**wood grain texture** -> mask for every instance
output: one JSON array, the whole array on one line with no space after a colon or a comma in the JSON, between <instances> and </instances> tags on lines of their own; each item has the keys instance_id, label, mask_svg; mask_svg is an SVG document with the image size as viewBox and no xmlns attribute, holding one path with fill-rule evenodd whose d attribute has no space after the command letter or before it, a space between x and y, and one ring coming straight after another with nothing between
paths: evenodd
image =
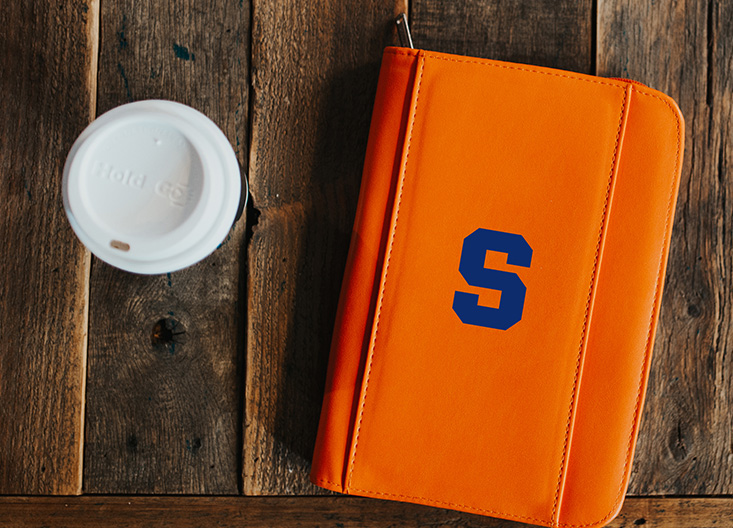
<instances>
[{"instance_id":1,"label":"wood grain texture","mask_svg":"<svg viewBox=\"0 0 733 528\"><path fill-rule=\"evenodd\" d=\"M510 2L495 0L476 0L457 2L450 0L411 0L411 23L415 47L437 51L558 68L591 74L593 66L593 51L592 40L594 33L593 0L514 0Z\"/></svg>"},{"instance_id":2,"label":"wood grain texture","mask_svg":"<svg viewBox=\"0 0 733 528\"><path fill-rule=\"evenodd\" d=\"M292 494L317 492L307 479L317 428L334 317L354 217L367 136L383 47L396 41L394 18L407 7L404 0L330 1L289 3L272 0L254 0L252 38L252 139L250 157L251 192L257 221L249 249L248 334L243 461L244 492L248 494Z\"/></svg>"},{"instance_id":3,"label":"wood grain texture","mask_svg":"<svg viewBox=\"0 0 733 528\"><path fill-rule=\"evenodd\" d=\"M0 497L0 524L17 528L84 528L100 526L166 528L197 528L202 526L262 528L266 527L291 528L324 527L343 528L398 527L407 528L446 528L451 527L522 528L530 525L442 509L404 503L349 497L147 497L82 496L78 497ZM689 528L710 527L729 528L733 526L733 498L627 498L620 515L607 526L614 528L642 526L653 528Z\"/></svg>"},{"instance_id":4,"label":"wood grain texture","mask_svg":"<svg viewBox=\"0 0 733 528\"><path fill-rule=\"evenodd\" d=\"M653 3L628 1L599 2L598 72L602 75L630 77L665 92L678 101L686 122L686 149L660 322L658 329L645 411L643 416L630 488L636 494L729 494L733 492L733 344L732 321L733 269L733 210L729 193L733 192L733 142L731 123L733 116L733 4L714 0L687 2L664 1Z\"/></svg>"},{"instance_id":5,"label":"wood grain texture","mask_svg":"<svg viewBox=\"0 0 733 528\"><path fill-rule=\"evenodd\" d=\"M40 1L32 2L0 2L0 208L0 402L0 493L74 494L80 492L83 432L89 255L72 232L63 209L61 194L62 170L66 155L76 137L91 120L94 113L98 27L98 0Z\"/></svg>"},{"instance_id":6,"label":"wood grain texture","mask_svg":"<svg viewBox=\"0 0 733 528\"><path fill-rule=\"evenodd\" d=\"M88 391L84 490L96 493L236 493L238 489L241 431L239 351L243 347L244 314L239 300L243 283L244 220L240 220L220 249L194 267L167 275L138 276L119 271L98 260L93 261L91 283ZM242 0L220 1L215 8L193 1L125 1L102 4L101 51L99 78L99 113L132 100L160 98L183 102L203 112L219 125L235 148L240 164L246 159L247 143L250 4Z\"/></svg>"}]
</instances>

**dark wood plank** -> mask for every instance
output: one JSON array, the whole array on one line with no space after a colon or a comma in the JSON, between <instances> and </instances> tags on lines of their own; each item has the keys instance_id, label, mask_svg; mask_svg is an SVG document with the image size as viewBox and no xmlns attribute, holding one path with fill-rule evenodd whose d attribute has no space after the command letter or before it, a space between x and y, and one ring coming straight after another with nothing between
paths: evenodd
<instances>
[{"instance_id":1,"label":"dark wood plank","mask_svg":"<svg viewBox=\"0 0 733 528\"><path fill-rule=\"evenodd\" d=\"M686 497L674 498L648 497L640 498L627 498L618 517L607 526L626 527L644 526L648 528L664 527L675 528L692 528L711 527L730 528L733 524L733 497L720 497L700 498Z\"/></svg>"},{"instance_id":2,"label":"dark wood plank","mask_svg":"<svg viewBox=\"0 0 733 528\"><path fill-rule=\"evenodd\" d=\"M592 40L594 36L593 0L517 0L510 2L502 2L498 0L473 0L465 2L446 0L411 0L411 22L415 47L430 50L565 69L589 74L593 67L593 51Z\"/></svg>"},{"instance_id":3,"label":"dark wood plank","mask_svg":"<svg viewBox=\"0 0 733 528\"><path fill-rule=\"evenodd\" d=\"M0 2L0 192L0 350L0 493L80 493L88 294L89 254L75 237L66 218L61 200L61 178L66 155L76 137L94 116L98 26L98 0L55 2L41 0L34 2Z\"/></svg>"},{"instance_id":4,"label":"dark wood plank","mask_svg":"<svg viewBox=\"0 0 733 528\"><path fill-rule=\"evenodd\" d=\"M78 497L0 497L0 524L21 528L81 528L103 526L129 527L192 528L203 526L232 527L311 527L362 528L392 526L408 528L430 528L451 527L522 528L530 525L442 509L397 502L348 497L147 497L82 496ZM641 526L659 528L695 528L706 526L733 527L733 498L627 498L620 515L607 526L614 528Z\"/></svg>"},{"instance_id":5,"label":"dark wood plank","mask_svg":"<svg viewBox=\"0 0 733 528\"><path fill-rule=\"evenodd\" d=\"M729 494L733 492L733 364L730 359L733 348L732 318L733 216L729 193L733 191L733 139L731 125L733 118L733 3L714 0L682 3L668 2L603 1L599 3L598 72L603 75L631 77L669 94L677 100L686 119L686 149L660 323L657 335L650 381L630 489L638 494Z\"/></svg>"},{"instance_id":6,"label":"dark wood plank","mask_svg":"<svg viewBox=\"0 0 733 528\"><path fill-rule=\"evenodd\" d=\"M250 162L254 217L258 217L249 249L248 334L243 462L244 492L249 494L312 493L318 490L306 480L318 423L334 316L353 222L372 107L383 46L396 42L394 24L396 14L406 9L406 0L328 1L315 3L254 0L252 46L253 115Z\"/></svg>"},{"instance_id":7,"label":"dark wood plank","mask_svg":"<svg viewBox=\"0 0 733 528\"><path fill-rule=\"evenodd\" d=\"M241 423L238 351L243 346L244 317L238 301L243 285L244 220L240 221L220 249L195 267L168 275L144 277L121 272L97 260L93 261L91 283L88 392L84 489L89 492L144 493L237 493L239 480ZM215 9L192 1L127 1L103 3L99 84L99 113L131 100L151 98L172 99L195 107L213 119L223 130L235 148L240 163L245 162L247 149L250 4L242 0L220 1Z\"/></svg>"}]
</instances>

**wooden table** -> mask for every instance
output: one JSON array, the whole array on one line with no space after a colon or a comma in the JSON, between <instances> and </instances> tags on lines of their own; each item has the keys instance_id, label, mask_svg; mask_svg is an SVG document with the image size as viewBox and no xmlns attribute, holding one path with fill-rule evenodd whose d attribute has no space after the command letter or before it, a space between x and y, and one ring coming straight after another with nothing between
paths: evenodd
<instances>
[{"instance_id":1,"label":"wooden table","mask_svg":"<svg viewBox=\"0 0 733 528\"><path fill-rule=\"evenodd\" d=\"M417 47L637 79L676 98L687 121L685 158L665 295L646 405L628 499L614 526L733 526L733 480L733 227L733 2L709 0L638 2L631 0L532 1L369 0L347 1L224 0L216 2L157 0L7 0L0 7L0 461L0 526L140 526L512 526L516 524L426 507L366 499L326 496L306 480L322 395L330 336L357 198L368 127L382 48L396 42L395 15L408 10ZM248 209L219 250L191 269L147 278L121 272L90 256L71 231L61 206L61 170L72 141L96 115L126 102L149 98L175 99L203 111L221 127L233 145L252 189Z\"/></svg>"}]
</instances>

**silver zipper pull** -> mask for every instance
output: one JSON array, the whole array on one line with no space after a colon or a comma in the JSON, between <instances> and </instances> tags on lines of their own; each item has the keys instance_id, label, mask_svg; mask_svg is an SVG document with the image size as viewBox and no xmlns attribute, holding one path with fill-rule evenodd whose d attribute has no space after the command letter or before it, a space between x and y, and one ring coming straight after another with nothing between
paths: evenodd
<instances>
[{"instance_id":1,"label":"silver zipper pull","mask_svg":"<svg viewBox=\"0 0 733 528\"><path fill-rule=\"evenodd\" d=\"M408 47L414 50L414 47L408 22L406 14L403 13L398 16L396 23L399 37L402 47Z\"/></svg>"}]
</instances>

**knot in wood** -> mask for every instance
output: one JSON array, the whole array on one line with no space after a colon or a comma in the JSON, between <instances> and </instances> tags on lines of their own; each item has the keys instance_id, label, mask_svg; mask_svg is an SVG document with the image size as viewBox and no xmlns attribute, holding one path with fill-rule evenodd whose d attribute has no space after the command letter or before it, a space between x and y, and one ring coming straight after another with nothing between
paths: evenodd
<instances>
[{"instance_id":1,"label":"knot in wood","mask_svg":"<svg viewBox=\"0 0 733 528\"><path fill-rule=\"evenodd\" d=\"M176 346L186 343L186 330L183 324L175 319L168 317L158 320L154 325L151 334L151 344L158 349L163 349L167 351L172 355L176 353Z\"/></svg>"}]
</instances>

